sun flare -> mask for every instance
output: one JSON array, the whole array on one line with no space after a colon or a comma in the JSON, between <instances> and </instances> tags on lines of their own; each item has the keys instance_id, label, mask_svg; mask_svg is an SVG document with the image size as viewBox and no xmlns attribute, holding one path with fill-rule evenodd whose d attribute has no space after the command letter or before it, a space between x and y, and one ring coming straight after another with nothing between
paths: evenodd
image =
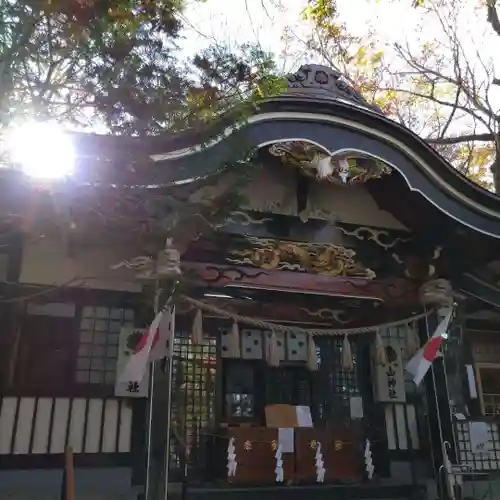
<instances>
[{"instance_id":1,"label":"sun flare","mask_svg":"<svg viewBox=\"0 0 500 500\"><path fill-rule=\"evenodd\" d=\"M11 129L7 136L6 147L12 162L19 166L22 171L29 177L37 179L62 179L69 176L74 172L75 162L75 152L71 137L67 134L56 124L40 122L28 122Z\"/></svg>"}]
</instances>

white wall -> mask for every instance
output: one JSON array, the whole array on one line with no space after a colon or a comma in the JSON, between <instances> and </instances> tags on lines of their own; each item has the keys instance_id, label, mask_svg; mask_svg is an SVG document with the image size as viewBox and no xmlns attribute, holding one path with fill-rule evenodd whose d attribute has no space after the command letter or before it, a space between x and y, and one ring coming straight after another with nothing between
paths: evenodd
<instances>
[{"instance_id":1,"label":"white wall","mask_svg":"<svg viewBox=\"0 0 500 500\"><path fill-rule=\"evenodd\" d=\"M364 185L341 186L323 182L312 182L309 188L306 214L308 218L313 218L329 220L333 218L340 222L380 228L402 230L406 229L392 214L379 208ZM294 175L284 175L282 170L269 166L258 171L254 180L244 189L244 197L248 201L242 209L249 209L263 212L267 211L285 215L297 216L296 195L296 183ZM404 196L403 192L398 196Z\"/></svg>"},{"instance_id":2,"label":"white wall","mask_svg":"<svg viewBox=\"0 0 500 500\"><path fill-rule=\"evenodd\" d=\"M69 283L69 286L77 286L98 289L137 292L141 291L142 285L134 280L134 272L126 270L112 270L111 266L121 261L119 249L109 248L75 250L74 256L70 257L62 241L48 238L26 240L23 251L20 283L43 285L63 285Z\"/></svg>"},{"instance_id":3,"label":"white wall","mask_svg":"<svg viewBox=\"0 0 500 500\"><path fill-rule=\"evenodd\" d=\"M115 398L103 398L23 397L8 396L0 399L0 456L17 455L63 454L66 445L71 445L75 454L86 453L129 453L131 449L132 409L128 401Z\"/></svg>"}]
</instances>

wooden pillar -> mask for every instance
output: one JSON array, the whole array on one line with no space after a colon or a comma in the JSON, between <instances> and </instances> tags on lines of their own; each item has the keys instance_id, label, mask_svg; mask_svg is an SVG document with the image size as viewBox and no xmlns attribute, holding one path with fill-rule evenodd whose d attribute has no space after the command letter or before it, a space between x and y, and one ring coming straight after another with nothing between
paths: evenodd
<instances>
[{"instance_id":1,"label":"wooden pillar","mask_svg":"<svg viewBox=\"0 0 500 500\"><path fill-rule=\"evenodd\" d=\"M63 477L61 493L61 500L75 500L75 486L74 463L74 459L73 450L71 446L66 447L64 455L65 459L63 474Z\"/></svg>"}]
</instances>

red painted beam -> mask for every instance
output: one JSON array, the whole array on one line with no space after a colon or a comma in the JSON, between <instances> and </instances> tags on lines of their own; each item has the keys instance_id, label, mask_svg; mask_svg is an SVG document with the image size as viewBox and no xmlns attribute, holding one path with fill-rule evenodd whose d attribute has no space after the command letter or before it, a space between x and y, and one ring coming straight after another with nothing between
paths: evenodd
<instances>
[{"instance_id":1,"label":"red painted beam","mask_svg":"<svg viewBox=\"0 0 500 500\"><path fill-rule=\"evenodd\" d=\"M208 264L204 263L184 262L182 266L185 273L192 278L197 285L221 288L228 287L277 291L283 292L376 300L390 304L399 305L418 304L418 293L417 286L410 281L400 278L377 280L370 280L359 278L349 278L288 271L272 271L252 267Z\"/></svg>"}]
</instances>

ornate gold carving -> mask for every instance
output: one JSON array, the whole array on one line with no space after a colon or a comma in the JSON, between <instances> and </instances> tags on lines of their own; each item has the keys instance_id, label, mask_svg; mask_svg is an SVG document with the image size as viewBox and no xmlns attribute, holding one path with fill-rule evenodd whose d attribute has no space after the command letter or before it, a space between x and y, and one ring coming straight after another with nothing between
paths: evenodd
<instances>
[{"instance_id":1,"label":"ornate gold carving","mask_svg":"<svg viewBox=\"0 0 500 500\"><path fill-rule=\"evenodd\" d=\"M338 245L290 242L283 242L267 239L249 238L248 239L254 246L248 249L240 250L234 250L230 252L233 257L227 258L228 262L235 264L248 264L268 270L285 270L309 272L323 275L357 277L373 280L375 273L355 261L355 251Z\"/></svg>"},{"instance_id":2,"label":"ornate gold carving","mask_svg":"<svg viewBox=\"0 0 500 500\"><path fill-rule=\"evenodd\" d=\"M334 447L335 451L338 451L342 450L343 446L343 442L339 440L335 440L334 443Z\"/></svg>"},{"instance_id":3,"label":"ornate gold carving","mask_svg":"<svg viewBox=\"0 0 500 500\"><path fill-rule=\"evenodd\" d=\"M272 440L271 443L271 449L274 451L278 450L277 449L277 440Z\"/></svg>"},{"instance_id":4,"label":"ornate gold carving","mask_svg":"<svg viewBox=\"0 0 500 500\"><path fill-rule=\"evenodd\" d=\"M310 441L309 445L312 450L315 450L317 447L317 440L314 440L314 439Z\"/></svg>"},{"instance_id":5,"label":"ornate gold carving","mask_svg":"<svg viewBox=\"0 0 500 500\"><path fill-rule=\"evenodd\" d=\"M359 227L351 231L343 227L337 226L338 230L342 232L344 235L356 237L359 240L370 240L375 242L379 246L385 249L391 248L397 245L398 243L402 243L410 241L410 238L403 238L399 236L395 236L391 239L391 235L389 231L368 227Z\"/></svg>"},{"instance_id":6,"label":"ornate gold carving","mask_svg":"<svg viewBox=\"0 0 500 500\"><path fill-rule=\"evenodd\" d=\"M247 451L251 451L252 449L252 442L248 440L246 440L243 445L244 450Z\"/></svg>"},{"instance_id":7,"label":"ornate gold carving","mask_svg":"<svg viewBox=\"0 0 500 500\"><path fill-rule=\"evenodd\" d=\"M329 152L314 144L302 141L289 141L291 142L275 143L269 147L269 152L274 156L280 157L283 163L298 168L306 175L333 183L342 185L363 183L371 179L377 179L392 172L391 167L377 160L356 156L352 153L332 156Z\"/></svg>"}]
</instances>

